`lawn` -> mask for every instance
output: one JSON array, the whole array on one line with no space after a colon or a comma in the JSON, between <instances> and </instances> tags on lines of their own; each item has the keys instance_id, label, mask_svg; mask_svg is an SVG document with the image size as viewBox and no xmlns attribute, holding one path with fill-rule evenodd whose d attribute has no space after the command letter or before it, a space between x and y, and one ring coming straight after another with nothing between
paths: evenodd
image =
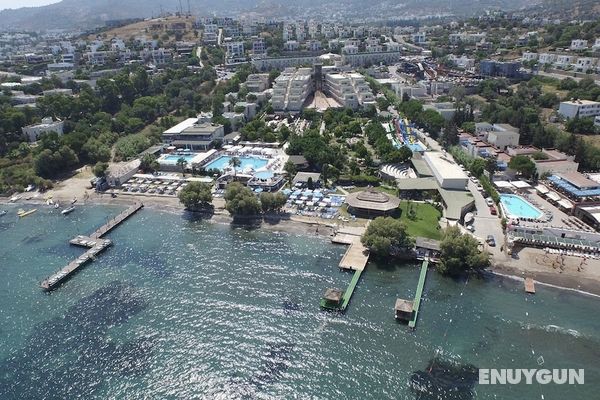
<instances>
[{"instance_id":1,"label":"lawn","mask_svg":"<svg viewBox=\"0 0 600 400\"><path fill-rule=\"evenodd\" d=\"M403 200L400 204L401 213L400 220L406 224L408 233L413 237L418 236L439 240L441 239L441 232L438 221L441 217L441 212L428 203L420 203ZM415 218L409 218L409 207L413 209L416 214Z\"/></svg>"}]
</instances>

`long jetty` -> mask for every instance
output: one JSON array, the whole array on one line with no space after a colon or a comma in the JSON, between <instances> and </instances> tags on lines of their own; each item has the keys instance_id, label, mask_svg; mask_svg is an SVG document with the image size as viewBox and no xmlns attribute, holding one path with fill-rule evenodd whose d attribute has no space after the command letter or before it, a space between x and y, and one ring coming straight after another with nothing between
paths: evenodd
<instances>
[{"instance_id":1,"label":"long jetty","mask_svg":"<svg viewBox=\"0 0 600 400\"><path fill-rule=\"evenodd\" d=\"M49 291L54 289L69 277L97 256L112 244L110 240L101 238L138 211L143 207L143 203L137 202L107 222L95 231L89 236L80 235L71 240L69 244L88 248L87 251L58 271L42 281L40 285L43 290Z\"/></svg>"},{"instance_id":2,"label":"long jetty","mask_svg":"<svg viewBox=\"0 0 600 400\"><path fill-rule=\"evenodd\" d=\"M362 274L363 270L355 270L353 277L342 297L342 302L340 307L340 311L345 311L350 301L357 284Z\"/></svg>"},{"instance_id":3,"label":"long jetty","mask_svg":"<svg viewBox=\"0 0 600 400\"><path fill-rule=\"evenodd\" d=\"M428 267L428 259L425 259L422 264L417 288L413 304L413 309L414 313L413 318L409 321L408 326L414 329L416 325L417 321L420 304L426 278Z\"/></svg>"}]
</instances>

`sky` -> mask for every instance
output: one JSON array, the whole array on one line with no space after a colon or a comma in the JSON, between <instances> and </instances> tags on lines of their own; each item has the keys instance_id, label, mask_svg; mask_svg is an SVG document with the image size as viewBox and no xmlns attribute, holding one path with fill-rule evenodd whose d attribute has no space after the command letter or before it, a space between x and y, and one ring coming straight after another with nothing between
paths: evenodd
<instances>
[{"instance_id":1,"label":"sky","mask_svg":"<svg viewBox=\"0 0 600 400\"><path fill-rule=\"evenodd\" d=\"M40 6L58 2L61 0L0 0L0 10L9 8L16 9L14 8L29 7Z\"/></svg>"}]
</instances>

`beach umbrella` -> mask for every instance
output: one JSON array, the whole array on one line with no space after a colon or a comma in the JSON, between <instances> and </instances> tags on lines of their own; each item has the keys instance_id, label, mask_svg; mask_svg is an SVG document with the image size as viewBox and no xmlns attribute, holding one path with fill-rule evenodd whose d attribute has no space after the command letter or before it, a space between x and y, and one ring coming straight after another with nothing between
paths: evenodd
<instances>
[{"instance_id":1,"label":"beach umbrella","mask_svg":"<svg viewBox=\"0 0 600 400\"><path fill-rule=\"evenodd\" d=\"M332 199L328 197L325 197L322 201L326 203L331 203L332 201Z\"/></svg>"},{"instance_id":2,"label":"beach umbrella","mask_svg":"<svg viewBox=\"0 0 600 400\"><path fill-rule=\"evenodd\" d=\"M292 191L289 189L286 189L282 190L282 193L289 196Z\"/></svg>"},{"instance_id":3,"label":"beach umbrella","mask_svg":"<svg viewBox=\"0 0 600 400\"><path fill-rule=\"evenodd\" d=\"M308 200L308 197L307 196L303 196L299 199L303 201Z\"/></svg>"},{"instance_id":4,"label":"beach umbrella","mask_svg":"<svg viewBox=\"0 0 600 400\"><path fill-rule=\"evenodd\" d=\"M295 204L300 205L304 204L303 203L303 201L301 200L297 200L296 199Z\"/></svg>"},{"instance_id":5,"label":"beach umbrella","mask_svg":"<svg viewBox=\"0 0 600 400\"><path fill-rule=\"evenodd\" d=\"M320 198L322 198L324 196L323 193L319 192L321 191L316 191L314 192L313 193L313 197Z\"/></svg>"},{"instance_id":6,"label":"beach umbrella","mask_svg":"<svg viewBox=\"0 0 600 400\"><path fill-rule=\"evenodd\" d=\"M255 191L256 193L260 193L263 192L263 189L259 187L260 188L256 188Z\"/></svg>"}]
</instances>

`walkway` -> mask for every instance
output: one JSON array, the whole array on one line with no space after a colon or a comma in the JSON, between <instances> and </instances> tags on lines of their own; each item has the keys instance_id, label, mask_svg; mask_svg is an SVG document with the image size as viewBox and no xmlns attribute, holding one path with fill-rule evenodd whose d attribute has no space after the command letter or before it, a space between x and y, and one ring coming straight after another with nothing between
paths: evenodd
<instances>
[{"instance_id":1,"label":"walkway","mask_svg":"<svg viewBox=\"0 0 600 400\"><path fill-rule=\"evenodd\" d=\"M420 304L426 278L428 266L428 261L427 259L423 261L420 274L418 285L413 304L414 315L412 320L408 324L409 327L414 329L416 325L417 321Z\"/></svg>"}]
</instances>

